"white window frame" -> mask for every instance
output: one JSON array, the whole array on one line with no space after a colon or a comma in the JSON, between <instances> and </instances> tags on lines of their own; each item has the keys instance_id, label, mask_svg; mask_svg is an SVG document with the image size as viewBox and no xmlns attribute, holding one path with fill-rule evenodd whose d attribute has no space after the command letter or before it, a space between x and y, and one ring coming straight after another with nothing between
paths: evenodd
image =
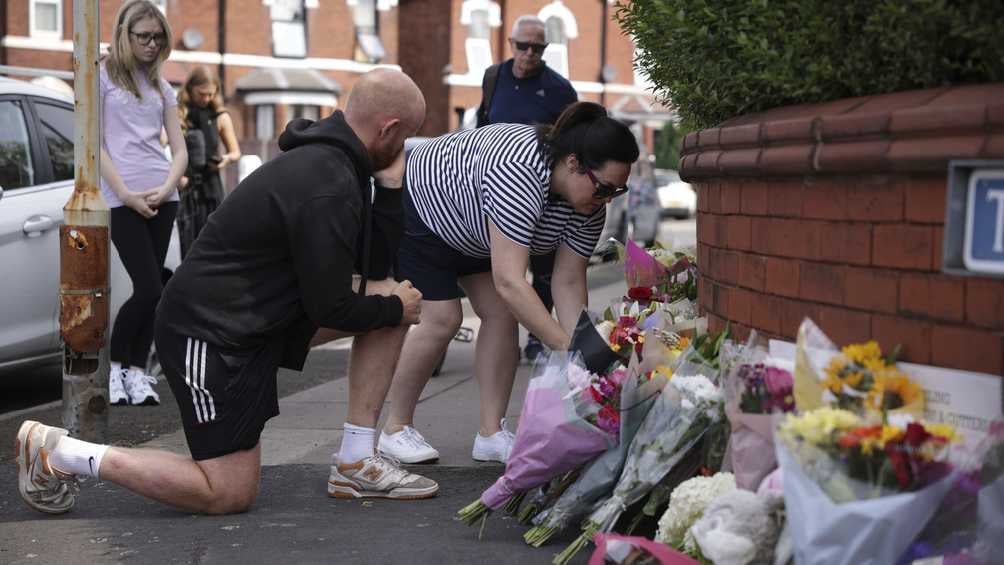
<instances>
[{"instance_id":1,"label":"white window frame","mask_svg":"<svg viewBox=\"0 0 1004 565\"><path fill-rule=\"evenodd\" d=\"M151 0L153 4L155 4L162 14L166 14L167 4L167 0Z\"/></svg>"},{"instance_id":2,"label":"white window frame","mask_svg":"<svg viewBox=\"0 0 1004 565\"><path fill-rule=\"evenodd\" d=\"M541 9L537 15L546 25L549 19L554 18L560 19L564 28L564 37L557 41L550 37L546 38L549 44L542 57L549 67L566 78L570 78L570 72L568 54L568 42L578 37L578 30L577 21L572 11L560 0L556 0Z\"/></svg>"},{"instance_id":3,"label":"white window frame","mask_svg":"<svg viewBox=\"0 0 1004 565\"><path fill-rule=\"evenodd\" d=\"M302 20L278 18L276 12L281 9L277 2L270 2L270 27L273 56L287 58L306 58L309 48L307 34L306 12L307 8L303 0L294 0L299 2ZM298 50L300 43L293 45L284 41L277 41L277 37L291 36L296 33L302 41L302 50Z\"/></svg>"},{"instance_id":4,"label":"white window frame","mask_svg":"<svg viewBox=\"0 0 1004 565\"><path fill-rule=\"evenodd\" d=\"M56 39L62 39L63 33L63 4L62 0L30 0L29 9L29 35L33 38ZM56 31L46 30L40 30L36 28L36 6L40 4L55 5L57 10L56 15Z\"/></svg>"},{"instance_id":5,"label":"white window frame","mask_svg":"<svg viewBox=\"0 0 1004 565\"><path fill-rule=\"evenodd\" d=\"M275 136L275 106L271 104L262 104L255 106L255 138L261 141L271 141Z\"/></svg>"},{"instance_id":6,"label":"white window frame","mask_svg":"<svg viewBox=\"0 0 1004 565\"><path fill-rule=\"evenodd\" d=\"M465 39L465 51L469 76L482 77L486 69L492 65L495 61L489 34L488 38L477 38L469 36ZM468 35L473 21L473 14L477 11L485 11L488 15L488 23L490 28L497 28L501 26L501 10L499 4L493 0L465 0L462 5L460 23L468 28Z\"/></svg>"}]
</instances>

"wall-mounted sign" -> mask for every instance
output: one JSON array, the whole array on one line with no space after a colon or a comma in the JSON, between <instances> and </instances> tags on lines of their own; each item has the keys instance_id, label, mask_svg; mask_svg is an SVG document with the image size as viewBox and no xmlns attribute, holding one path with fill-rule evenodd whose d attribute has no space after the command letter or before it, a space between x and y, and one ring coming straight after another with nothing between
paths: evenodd
<instances>
[{"instance_id":1,"label":"wall-mounted sign","mask_svg":"<svg viewBox=\"0 0 1004 565\"><path fill-rule=\"evenodd\" d=\"M954 274L1004 277L1004 161L965 160L949 162L945 229L943 245L943 271Z\"/></svg>"}]
</instances>

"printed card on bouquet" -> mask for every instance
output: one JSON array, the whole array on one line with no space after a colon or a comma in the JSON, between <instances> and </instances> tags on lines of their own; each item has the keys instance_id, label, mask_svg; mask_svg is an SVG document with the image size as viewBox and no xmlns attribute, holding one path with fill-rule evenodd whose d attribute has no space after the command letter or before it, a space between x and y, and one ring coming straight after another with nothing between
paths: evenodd
<instances>
[{"instance_id":1,"label":"printed card on bouquet","mask_svg":"<svg viewBox=\"0 0 1004 565\"><path fill-rule=\"evenodd\" d=\"M932 423L945 423L953 425L963 433L967 444L974 445L984 438L992 421L1001 417L1004 403L1004 382L1001 377L980 373L901 362L897 366L923 388L925 400L924 419ZM769 340L770 356L795 361L796 344L779 340ZM834 352L809 350L809 356L813 364L824 367Z\"/></svg>"}]
</instances>

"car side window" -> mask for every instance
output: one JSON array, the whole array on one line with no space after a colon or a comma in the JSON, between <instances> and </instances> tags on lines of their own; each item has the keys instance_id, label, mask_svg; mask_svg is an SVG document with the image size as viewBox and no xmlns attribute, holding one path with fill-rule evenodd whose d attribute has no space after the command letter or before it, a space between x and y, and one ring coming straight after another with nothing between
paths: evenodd
<instances>
[{"instance_id":1,"label":"car side window","mask_svg":"<svg viewBox=\"0 0 1004 565\"><path fill-rule=\"evenodd\" d=\"M53 181L73 179L74 175L74 150L73 146L74 118L72 110L52 104L35 101L35 107L41 126L41 134L48 149L53 170Z\"/></svg>"},{"instance_id":2,"label":"car side window","mask_svg":"<svg viewBox=\"0 0 1004 565\"><path fill-rule=\"evenodd\" d=\"M0 100L0 187L6 190L32 186L35 182L35 171L31 154L27 127L22 106L19 102L11 100Z\"/></svg>"}]
</instances>

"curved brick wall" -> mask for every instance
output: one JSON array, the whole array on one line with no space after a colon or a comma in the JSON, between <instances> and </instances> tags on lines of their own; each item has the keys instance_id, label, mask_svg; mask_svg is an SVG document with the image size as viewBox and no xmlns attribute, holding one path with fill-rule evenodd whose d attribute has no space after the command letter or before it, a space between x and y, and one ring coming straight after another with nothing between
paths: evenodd
<instances>
[{"instance_id":1,"label":"curved brick wall","mask_svg":"<svg viewBox=\"0 0 1004 565\"><path fill-rule=\"evenodd\" d=\"M698 257L702 272L699 300L712 329L720 329L728 319L741 336L753 328L768 335L794 341L800 319L810 315L839 344L876 338L885 348L903 344L903 360L997 374L1004 374L1004 279L951 276L940 273L948 161L955 158L1004 158L1004 84L993 84L908 92L783 108L737 118L718 127L691 134L684 140L681 174L698 190Z\"/></svg>"}]
</instances>

